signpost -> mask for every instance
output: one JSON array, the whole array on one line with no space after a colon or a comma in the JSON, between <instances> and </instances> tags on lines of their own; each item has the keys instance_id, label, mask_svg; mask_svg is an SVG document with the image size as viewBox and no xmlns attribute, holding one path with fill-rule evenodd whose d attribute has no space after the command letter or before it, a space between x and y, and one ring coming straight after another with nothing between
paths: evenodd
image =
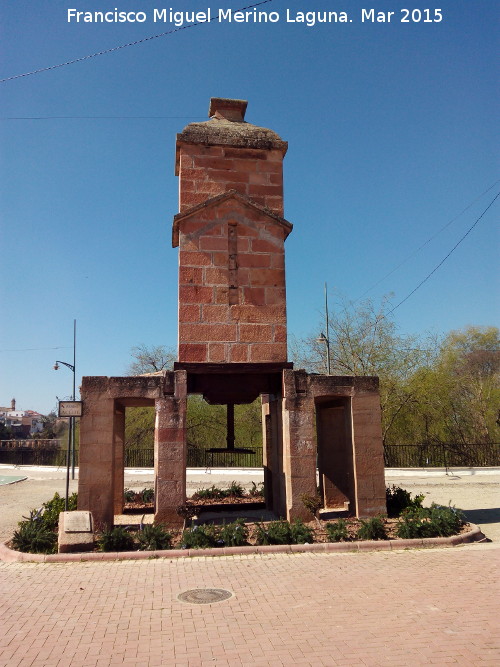
<instances>
[{"instance_id":1,"label":"signpost","mask_svg":"<svg viewBox=\"0 0 500 667\"><path fill-rule=\"evenodd\" d=\"M72 457L72 477L74 480L75 468L75 417L81 416L82 412L82 401L75 401L76 393L76 320L74 320L73 335L73 364L66 362L57 360L54 366L54 370L59 370L59 364L62 364L70 369L73 374L73 389L71 401L59 401L59 417L69 417L68 449L67 452L67 466L66 489L65 508L67 512L68 508L69 480L70 463Z\"/></svg>"},{"instance_id":2,"label":"signpost","mask_svg":"<svg viewBox=\"0 0 500 667\"><path fill-rule=\"evenodd\" d=\"M59 401L59 408L58 417L82 417L82 408L83 404L82 401Z\"/></svg>"}]
</instances>

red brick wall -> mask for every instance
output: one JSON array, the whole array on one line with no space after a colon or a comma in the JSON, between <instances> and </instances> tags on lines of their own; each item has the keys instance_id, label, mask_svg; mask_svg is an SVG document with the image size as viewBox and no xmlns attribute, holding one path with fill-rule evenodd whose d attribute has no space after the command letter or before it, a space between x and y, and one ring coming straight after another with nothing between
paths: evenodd
<instances>
[{"instance_id":1,"label":"red brick wall","mask_svg":"<svg viewBox=\"0 0 500 667\"><path fill-rule=\"evenodd\" d=\"M257 203L268 208L278 215L283 216L283 200L282 151L247 148L239 148L228 146L207 146L200 144L191 144L181 143L180 150L179 172L180 182L179 200L181 213L190 208L212 197L233 189L248 196Z\"/></svg>"},{"instance_id":2,"label":"red brick wall","mask_svg":"<svg viewBox=\"0 0 500 667\"><path fill-rule=\"evenodd\" d=\"M229 199L214 205L209 205L179 222L179 358L180 362L280 362L287 360L284 248L285 231L277 221L257 209L233 199Z\"/></svg>"}]
</instances>

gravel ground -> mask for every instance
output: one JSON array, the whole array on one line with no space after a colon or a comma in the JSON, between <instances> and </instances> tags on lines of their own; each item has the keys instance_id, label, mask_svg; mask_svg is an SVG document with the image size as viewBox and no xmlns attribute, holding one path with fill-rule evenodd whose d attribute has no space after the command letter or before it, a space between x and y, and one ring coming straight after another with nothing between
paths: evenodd
<instances>
[{"instance_id":1,"label":"gravel ground","mask_svg":"<svg viewBox=\"0 0 500 667\"><path fill-rule=\"evenodd\" d=\"M425 494L424 504L429 505L433 502L441 504L451 504L463 510L470 521L481 526L484 534L494 542L500 542L500 469L470 469L452 471L386 470L386 483L403 487L413 494L421 493ZM28 466L14 467L0 464L0 476L11 477L26 475L26 480L0 486L0 542L9 540L22 517L28 515L29 510L40 506L57 492L64 496L66 483L66 472L64 468L45 468ZM215 485L225 486L235 479L248 489L252 488L252 480L256 483L262 481L262 470L225 470L188 470L187 482L188 496L200 488ZM138 490L151 486L154 478L151 470L125 470L125 487ZM77 490L77 479L70 481L70 493Z\"/></svg>"}]
</instances>

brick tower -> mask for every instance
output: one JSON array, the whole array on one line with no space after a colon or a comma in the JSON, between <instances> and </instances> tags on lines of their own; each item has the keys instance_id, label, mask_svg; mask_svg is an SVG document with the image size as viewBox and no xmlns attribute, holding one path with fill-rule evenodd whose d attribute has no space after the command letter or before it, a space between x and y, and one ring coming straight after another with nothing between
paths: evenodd
<instances>
[{"instance_id":1,"label":"brick tower","mask_svg":"<svg viewBox=\"0 0 500 667\"><path fill-rule=\"evenodd\" d=\"M283 186L282 163L288 145L275 132L247 123L244 119L247 101L211 98L208 121L189 124L176 138L176 173L179 177L179 212L173 220L173 247L179 247L179 363L252 363L287 362L284 242L293 226L283 218Z\"/></svg>"},{"instance_id":2,"label":"brick tower","mask_svg":"<svg viewBox=\"0 0 500 667\"><path fill-rule=\"evenodd\" d=\"M246 101L214 98L210 102L209 121L189 124L176 138L176 172L179 177L179 212L173 219L173 247L179 247L179 351L174 370L155 375L118 378L103 376L82 378L81 394L84 407L80 427L79 509L91 511L95 522L112 526L115 515L124 512L125 411L130 407L155 406L156 415L154 441L155 490L155 521L171 525L183 524L177 509L186 502L187 426L188 394L202 395L209 403L227 405L227 445L208 452L231 452L231 458L249 450L238 448L234 435L234 405L262 399L263 453L266 504L269 510L290 520L311 518L301 498L316 495L318 476L324 508L364 517L385 513L385 483L378 378L308 374L287 361L287 346L284 243L293 226L283 218L283 161L288 146L275 132L244 121Z\"/></svg>"}]
</instances>

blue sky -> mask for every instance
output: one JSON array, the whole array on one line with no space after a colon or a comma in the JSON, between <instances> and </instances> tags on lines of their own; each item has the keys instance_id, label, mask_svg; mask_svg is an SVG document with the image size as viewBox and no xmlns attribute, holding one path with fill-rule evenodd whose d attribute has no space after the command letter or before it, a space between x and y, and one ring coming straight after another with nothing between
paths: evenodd
<instances>
[{"instance_id":1,"label":"blue sky","mask_svg":"<svg viewBox=\"0 0 500 667\"><path fill-rule=\"evenodd\" d=\"M247 121L273 129L290 143L285 164L285 216L295 227L286 244L289 333L299 336L315 331L321 316L325 280L334 312L342 297L353 301L365 293L378 301L391 291L397 305L435 268L479 217L500 189L498 157L498 71L495 67L498 21L498 0L436 0L436 4L349 0L337 3L273 0L260 8L281 14L275 24L228 24L215 21L71 65L0 83L1 241L0 406L15 397L20 408L47 412L72 391L70 370L52 371L54 360L72 361L73 318L77 320L77 382L84 375L122 375L135 344L176 346L177 250L171 249L171 221L177 209L177 179L174 174L175 135L189 122L206 119L210 96L248 99ZM55 65L169 30L175 26L152 21L154 7L188 11L245 6L233 1L219 4L189 0L167 4L153 0L101 1L57 0L1 0L1 79ZM499 199L438 271L393 314L401 333L442 333L469 325L498 325L498 227ZM121 24L67 23L67 9L106 11L114 9L147 12L147 22ZM292 16L298 11L346 11L353 22L308 26L286 22L286 8ZM442 22L400 23L402 6L442 10ZM390 23L360 22L362 7L395 12ZM451 224L409 259L410 255L452 220ZM53 117L34 120L12 120L21 117ZM378 282L404 260L400 269Z\"/></svg>"}]
</instances>

